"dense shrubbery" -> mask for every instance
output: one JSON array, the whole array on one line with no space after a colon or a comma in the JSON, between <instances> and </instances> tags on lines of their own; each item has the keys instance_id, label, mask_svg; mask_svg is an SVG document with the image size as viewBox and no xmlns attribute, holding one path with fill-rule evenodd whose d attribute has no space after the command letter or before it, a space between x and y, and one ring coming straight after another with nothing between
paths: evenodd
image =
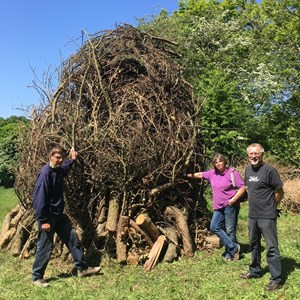
<instances>
[{"instance_id":1,"label":"dense shrubbery","mask_svg":"<svg viewBox=\"0 0 300 300\"><path fill-rule=\"evenodd\" d=\"M14 170L18 163L18 142L19 126L29 124L29 120L24 117L19 117L13 116L6 119L0 117L0 186L7 187L13 187L15 179Z\"/></svg>"}]
</instances>

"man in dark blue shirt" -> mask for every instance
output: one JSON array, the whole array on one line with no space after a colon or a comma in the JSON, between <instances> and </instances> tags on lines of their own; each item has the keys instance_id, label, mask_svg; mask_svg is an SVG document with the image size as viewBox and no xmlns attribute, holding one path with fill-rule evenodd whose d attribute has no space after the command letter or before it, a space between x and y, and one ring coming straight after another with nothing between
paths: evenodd
<instances>
[{"instance_id":1,"label":"man in dark blue shirt","mask_svg":"<svg viewBox=\"0 0 300 300\"><path fill-rule=\"evenodd\" d=\"M245 184L247 188L248 194L249 211L248 216L249 242L251 254L251 262L249 266L249 272L245 274L241 274L240 277L246 279L257 278L261 277L261 237L263 236L266 244L267 250L266 258L271 275L270 282L265 289L268 291L276 290L282 286L281 263L280 251L278 246L277 225L277 207L284 195L283 188L283 184L276 169L270 165L263 162L263 158L264 148L259 144L251 144L247 149L248 156L250 163L245 172Z\"/></svg>"},{"instance_id":2,"label":"man in dark blue shirt","mask_svg":"<svg viewBox=\"0 0 300 300\"><path fill-rule=\"evenodd\" d=\"M33 197L33 206L35 210L38 223L38 234L37 247L35 257L35 261L32 270L32 278L34 286L45 287L49 285L44 279L44 274L48 263L50 259L53 247L53 237L56 232L61 240L65 243L74 259L78 276L81 277L96 274L100 272L100 267L90 268L83 259L83 251L81 247L77 233L73 228L69 219L64 212L64 200L63 195L64 177L67 176L72 166L77 158L78 154L73 148L69 151L71 159L64 161L66 154L65 148L57 146L50 152L49 163L42 167L37 177Z\"/></svg>"}]
</instances>

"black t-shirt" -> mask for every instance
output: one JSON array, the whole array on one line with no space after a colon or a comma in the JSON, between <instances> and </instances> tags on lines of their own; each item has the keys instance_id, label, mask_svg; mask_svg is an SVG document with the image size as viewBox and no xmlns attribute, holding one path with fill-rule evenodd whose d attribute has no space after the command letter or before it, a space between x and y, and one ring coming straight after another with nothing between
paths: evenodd
<instances>
[{"instance_id":1,"label":"black t-shirt","mask_svg":"<svg viewBox=\"0 0 300 300\"><path fill-rule=\"evenodd\" d=\"M270 165L264 163L256 169L251 165L247 166L245 173L245 184L247 187L248 192L249 212L249 217L254 218L276 218L276 208L274 194L275 196L275 190L281 188L283 184L278 173L276 169Z\"/></svg>"}]
</instances>

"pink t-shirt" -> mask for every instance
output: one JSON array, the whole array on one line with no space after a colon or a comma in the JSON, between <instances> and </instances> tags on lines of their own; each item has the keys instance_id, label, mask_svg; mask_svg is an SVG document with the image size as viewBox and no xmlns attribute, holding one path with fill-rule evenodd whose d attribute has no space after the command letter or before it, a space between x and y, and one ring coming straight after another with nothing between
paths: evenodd
<instances>
[{"instance_id":1,"label":"pink t-shirt","mask_svg":"<svg viewBox=\"0 0 300 300\"><path fill-rule=\"evenodd\" d=\"M228 168L221 174L217 172L213 169L206 171L202 172L203 179L208 180L211 184L213 196L213 209L215 210L223 208L227 206L230 199L235 195L236 191L232 184L231 177L231 172L233 172L234 177L236 186L238 189L244 186L244 182L240 174L236 170L232 168Z\"/></svg>"}]
</instances>

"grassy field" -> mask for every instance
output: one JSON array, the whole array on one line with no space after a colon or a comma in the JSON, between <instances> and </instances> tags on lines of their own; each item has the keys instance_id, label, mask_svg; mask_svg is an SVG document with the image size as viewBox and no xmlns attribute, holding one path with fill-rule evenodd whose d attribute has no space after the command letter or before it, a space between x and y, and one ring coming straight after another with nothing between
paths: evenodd
<instances>
[{"instance_id":1,"label":"grassy field","mask_svg":"<svg viewBox=\"0 0 300 300\"><path fill-rule=\"evenodd\" d=\"M145 300L162 299L166 300L171 299L211 300L226 299L249 299L253 300L262 299L289 299L293 300L300 299L300 216L285 212L278 221L279 238L285 284L280 290L272 292L265 292L264 287L269 283L269 275L265 258L265 250L263 254L264 277L254 280L245 280L239 279L239 274L247 271L251 253L247 253L247 202L241 207L238 229L238 236L243 252L240 261L227 263L222 260L222 249L216 249L210 252L205 251L196 253L194 257L189 259L185 258L171 264L161 263L151 271L146 271L140 266L135 267L131 266L121 267L112 260L105 258L101 263L103 272L98 276L87 278L72 277L70 273L73 267L57 259L50 262L46 272L46 277L50 283L50 288L38 288L33 286L31 282L31 269L33 258L21 261L0 250L0 300L45 299L124 299ZM15 205L16 201L11 190L0 189L0 219L1 221L8 210Z\"/></svg>"}]
</instances>

